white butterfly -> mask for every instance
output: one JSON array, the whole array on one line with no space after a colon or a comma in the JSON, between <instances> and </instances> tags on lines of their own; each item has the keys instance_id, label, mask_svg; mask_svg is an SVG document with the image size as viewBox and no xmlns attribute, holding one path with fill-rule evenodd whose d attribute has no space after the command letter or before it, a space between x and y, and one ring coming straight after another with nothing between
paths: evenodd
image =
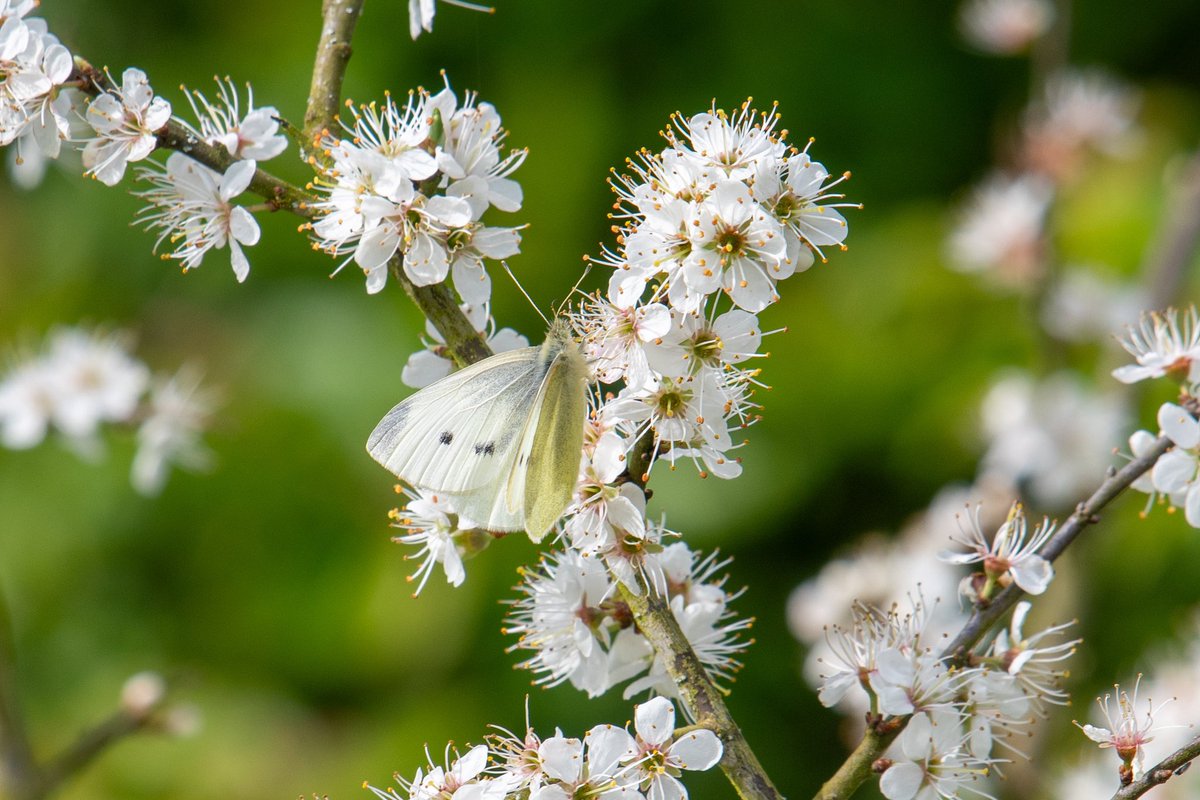
<instances>
[{"instance_id":1,"label":"white butterfly","mask_svg":"<svg viewBox=\"0 0 1200 800\"><path fill-rule=\"evenodd\" d=\"M586 412L586 364L564 320L553 322L542 345L497 354L449 375L399 403L377 425L366 443L369 454L396 476L416 487L446 494L460 516L492 532L526 530L534 542L540 541L562 514L574 494L579 469Z\"/></svg>"}]
</instances>

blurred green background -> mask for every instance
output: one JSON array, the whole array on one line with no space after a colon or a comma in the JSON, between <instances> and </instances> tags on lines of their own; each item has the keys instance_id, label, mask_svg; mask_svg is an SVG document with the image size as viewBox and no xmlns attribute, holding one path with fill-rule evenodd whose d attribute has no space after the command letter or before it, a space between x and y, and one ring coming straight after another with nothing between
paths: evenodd
<instances>
[{"instance_id":1,"label":"blurred green background","mask_svg":"<svg viewBox=\"0 0 1200 800\"><path fill-rule=\"evenodd\" d=\"M145 500L128 486L132 441L115 439L101 464L85 463L52 442L30 452L0 452L0 578L15 620L23 702L37 747L46 754L111 708L127 675L154 668L171 679L175 698L199 708L204 726L192 739L141 737L119 745L61 795L67 798L293 797L310 792L361 798L364 778L378 785L419 766L423 743L478 741L489 722L519 728L526 692L539 730L575 733L631 714L618 692L592 702L568 686L532 690L498 629L519 567L538 557L532 544L510 537L469 563L466 585L453 591L435 577L418 600L411 599L403 548L389 542L392 481L362 450L371 426L405 392L398 375L423 325L396 286L369 298L355 269L329 280L333 262L295 233L297 218L260 216L264 240L250 251L251 277L238 286L219 251L186 277L151 254L152 236L128 225L140 202L126 192L55 169L34 193L0 186L0 342L31 342L56 323L109 323L137 334L137 353L161 371L196 362L224 400L210 436L216 467L205 475L175 473L161 496ZM609 240L607 171L640 146L654 147L670 112L777 100L793 143L816 137L811 153L833 171L852 170L849 250L786 283L763 325L790 330L767 341L765 419L750 431L743 476L736 482L700 481L689 467L654 478L654 504L694 547L733 555L731 586L749 585L736 609L759 621L730 705L785 795L811 794L838 761L837 718L820 707L797 673L802 654L783 620L787 593L864 530L894 530L948 481L972 479L980 449L974 416L988 379L1003 365L1036 366L1036 337L1026 305L945 268L941 252L951 201L985 173L1028 90L1027 63L976 56L958 40L953 3L686 2L500 0L494 17L442 5L432 35L409 41L406 2L368 0L345 87L357 102L440 83L439 69L499 108L513 144L531 149L519 173L526 206L499 224L530 223L513 266L540 305L562 298L577 278L581 258ZM1137 158L1102 168L1061 207L1062 254L1132 272L1167 205L1166 180L1200 129L1200 7L1190 0L1128 3L1093 0L1075 9L1074 62L1105 65L1143 88L1146 140ZM253 82L257 101L300 121L319 27L319 3L258 0L231 3L47 0L39 12L71 50L114 71L136 64L181 113L180 83L211 93L213 73ZM1165 515L1137 522L1140 497L1121 504L1091 539L1077 607L1089 640L1074 667L1079 703L1134 668L1143 643L1170 630L1200 597L1200 535ZM497 277L494 308L498 320L540 340L542 324L508 281ZM733 796L716 772L690 783L695 797ZM291 151L271 166L298 183L307 175Z\"/></svg>"}]
</instances>

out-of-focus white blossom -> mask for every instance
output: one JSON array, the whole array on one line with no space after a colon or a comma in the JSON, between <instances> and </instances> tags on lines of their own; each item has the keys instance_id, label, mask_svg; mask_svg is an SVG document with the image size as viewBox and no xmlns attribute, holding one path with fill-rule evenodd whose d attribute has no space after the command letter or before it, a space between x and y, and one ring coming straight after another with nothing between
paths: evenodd
<instances>
[{"instance_id":1,"label":"out-of-focus white blossom","mask_svg":"<svg viewBox=\"0 0 1200 800\"><path fill-rule=\"evenodd\" d=\"M202 388L198 371L185 367L173 376L158 379L152 384L145 413L137 432L138 445L131 468L131 476L134 487L143 494L156 494L165 483L169 467L174 463L193 471L205 468L210 460L210 453L201 441L201 435L207 426L216 405L216 399L212 392Z\"/></svg>"},{"instance_id":2,"label":"out-of-focus white blossom","mask_svg":"<svg viewBox=\"0 0 1200 800\"><path fill-rule=\"evenodd\" d=\"M99 455L101 425L137 426L137 447L130 476L135 490L150 495L161 489L170 462L193 468L202 466L206 455L199 438L212 407L211 395L199 390L197 376L185 369L177 377L152 379L149 367L129 354L127 337L120 334L88 331L74 327L52 331L42 352L17 362L0 381L0 445L14 449L26 449L40 444L53 429L74 449L86 456Z\"/></svg>"},{"instance_id":3,"label":"out-of-focus white blossom","mask_svg":"<svg viewBox=\"0 0 1200 800\"><path fill-rule=\"evenodd\" d=\"M1046 83L1044 98L1027 112L1025 123L1025 157L1030 168L1059 180L1070 178L1078 171L1084 157L1091 151L1110 155L1127 154L1139 137L1135 122L1140 99L1134 90L1100 70L1083 71L1071 70L1054 75Z\"/></svg>"},{"instance_id":4,"label":"out-of-focus white blossom","mask_svg":"<svg viewBox=\"0 0 1200 800\"><path fill-rule=\"evenodd\" d=\"M88 141L83 152L84 165L89 173L107 185L112 186L119 182L124 175L128 163L143 160L156 148L156 135L169 121L172 107L166 100L155 95L144 72L136 68L127 68L123 74L120 88L110 89L93 100L88 107L86 118L97 136Z\"/></svg>"},{"instance_id":5,"label":"out-of-focus white blossom","mask_svg":"<svg viewBox=\"0 0 1200 800\"><path fill-rule=\"evenodd\" d=\"M965 38L973 45L983 51L999 55L1010 55L1022 52L1034 41L1046 33L1054 19L1054 8L1048 0L966 0L960 11L960 28Z\"/></svg>"},{"instance_id":6,"label":"out-of-focus white blossom","mask_svg":"<svg viewBox=\"0 0 1200 800\"><path fill-rule=\"evenodd\" d=\"M1097 269L1080 266L1066 267L1051 286L1041 311L1042 326L1050 333L1061 340L1074 342L1109 341L1114 334L1137 322L1141 309L1145 307L1145 293L1140 288L1107 276Z\"/></svg>"},{"instance_id":7,"label":"out-of-focus white blossom","mask_svg":"<svg viewBox=\"0 0 1200 800\"><path fill-rule=\"evenodd\" d=\"M996 175L977 188L965 204L948 242L948 253L951 266L960 271L986 274L1002 285L1024 287L1042 274L1044 219L1053 196L1052 186L1040 177L1029 175L1015 177Z\"/></svg>"},{"instance_id":8,"label":"out-of-focus white blossom","mask_svg":"<svg viewBox=\"0 0 1200 800\"><path fill-rule=\"evenodd\" d=\"M1124 399L1115 393L1102 394L1088 388L1073 372L1059 372L1040 380L1022 372L1011 372L996 380L984 400L982 411L983 430L989 441L981 466L982 478L1002 481L1010 487L1010 493L1024 495L1040 506L1063 509L1077 502L1083 494L1093 489L1111 462L1113 442L1118 441L1128 418Z\"/></svg>"}]
</instances>

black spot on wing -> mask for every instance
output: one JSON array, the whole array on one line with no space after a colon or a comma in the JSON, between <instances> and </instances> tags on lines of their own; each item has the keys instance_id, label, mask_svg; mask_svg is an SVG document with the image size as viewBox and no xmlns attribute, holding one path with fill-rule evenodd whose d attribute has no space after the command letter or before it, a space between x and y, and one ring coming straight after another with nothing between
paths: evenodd
<instances>
[{"instance_id":1,"label":"black spot on wing","mask_svg":"<svg viewBox=\"0 0 1200 800\"><path fill-rule=\"evenodd\" d=\"M453 434L448 431L443 431L439 437L439 443L443 445L450 445L453 440Z\"/></svg>"},{"instance_id":2,"label":"black spot on wing","mask_svg":"<svg viewBox=\"0 0 1200 800\"><path fill-rule=\"evenodd\" d=\"M490 456L495 454L495 441L488 441L475 444L474 449L475 454Z\"/></svg>"}]
</instances>

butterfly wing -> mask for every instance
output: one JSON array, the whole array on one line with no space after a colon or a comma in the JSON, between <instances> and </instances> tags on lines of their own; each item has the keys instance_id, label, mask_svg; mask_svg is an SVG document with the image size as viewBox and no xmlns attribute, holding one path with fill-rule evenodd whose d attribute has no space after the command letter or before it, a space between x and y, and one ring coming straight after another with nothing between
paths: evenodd
<instances>
[{"instance_id":1,"label":"butterfly wing","mask_svg":"<svg viewBox=\"0 0 1200 800\"><path fill-rule=\"evenodd\" d=\"M547 366L539 356L541 348L529 347L496 355L447 376L396 405L375 428L367 442L368 453L393 474L415 486L452 495L474 494L484 497L511 474L546 375Z\"/></svg>"},{"instance_id":2,"label":"butterfly wing","mask_svg":"<svg viewBox=\"0 0 1200 800\"><path fill-rule=\"evenodd\" d=\"M556 522L572 499L577 484L582 453L583 432L586 413L586 365L574 342L567 339L544 380L535 427L527 454L520 497L524 507L525 528L534 542L539 542Z\"/></svg>"}]
</instances>

